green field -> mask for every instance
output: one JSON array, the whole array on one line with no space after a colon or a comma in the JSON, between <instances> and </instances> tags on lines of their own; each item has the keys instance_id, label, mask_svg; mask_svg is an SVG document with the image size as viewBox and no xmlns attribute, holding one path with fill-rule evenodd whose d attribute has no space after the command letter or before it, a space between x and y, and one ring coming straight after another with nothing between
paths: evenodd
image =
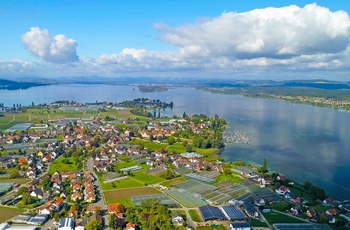
<instances>
[{"instance_id":1,"label":"green field","mask_svg":"<svg viewBox=\"0 0 350 230\"><path fill-rule=\"evenodd\" d=\"M252 227L268 227L268 225L264 222L262 222L256 219L252 218L251 218L249 223L251 226Z\"/></svg>"},{"instance_id":2,"label":"green field","mask_svg":"<svg viewBox=\"0 0 350 230\"><path fill-rule=\"evenodd\" d=\"M169 145L164 143L162 144L150 142L145 142L144 145L144 147L152 151L158 150L164 148L165 148Z\"/></svg>"},{"instance_id":3,"label":"green field","mask_svg":"<svg viewBox=\"0 0 350 230\"><path fill-rule=\"evenodd\" d=\"M107 204L114 203L119 203L127 207L134 207L134 206L130 198L121 198L119 199L107 200Z\"/></svg>"},{"instance_id":4,"label":"green field","mask_svg":"<svg viewBox=\"0 0 350 230\"><path fill-rule=\"evenodd\" d=\"M215 178L217 182L214 183L217 184L224 181L230 181L236 183L242 181L242 179L232 174L230 175L224 174L220 174L219 176Z\"/></svg>"},{"instance_id":5,"label":"green field","mask_svg":"<svg viewBox=\"0 0 350 230\"><path fill-rule=\"evenodd\" d=\"M176 143L167 147L168 151L176 151L178 153L185 153L186 151L186 147L185 147L180 143Z\"/></svg>"},{"instance_id":6,"label":"green field","mask_svg":"<svg viewBox=\"0 0 350 230\"><path fill-rule=\"evenodd\" d=\"M154 176L149 174L144 173L144 170L140 170L132 173L133 174L133 178L142 182L146 184L155 184L163 181L166 180L158 176Z\"/></svg>"},{"instance_id":7,"label":"green field","mask_svg":"<svg viewBox=\"0 0 350 230\"><path fill-rule=\"evenodd\" d=\"M49 173L49 174L53 174L56 171L60 172L58 173L65 172L72 172L77 170L77 166L75 161L73 157L66 158L62 156L50 164ZM67 159L69 160L69 164L63 163L62 161L64 160Z\"/></svg>"},{"instance_id":8,"label":"green field","mask_svg":"<svg viewBox=\"0 0 350 230\"><path fill-rule=\"evenodd\" d=\"M275 212L270 212L272 213L265 213L263 214L266 219L271 225L277 223L304 223L307 221L304 221L294 218L290 216Z\"/></svg>"},{"instance_id":9,"label":"green field","mask_svg":"<svg viewBox=\"0 0 350 230\"><path fill-rule=\"evenodd\" d=\"M190 210L188 211L190 216L191 216L191 219L195 222L200 222L202 221L199 214L197 210Z\"/></svg>"},{"instance_id":10,"label":"green field","mask_svg":"<svg viewBox=\"0 0 350 230\"><path fill-rule=\"evenodd\" d=\"M126 188L133 188L142 187L145 185L131 178L126 178L128 179L124 179L109 183L103 184L103 183L101 184L102 188L102 190L114 190Z\"/></svg>"},{"instance_id":11,"label":"green field","mask_svg":"<svg viewBox=\"0 0 350 230\"><path fill-rule=\"evenodd\" d=\"M171 179L173 180L164 181L160 184L163 186L165 186L169 188L172 187L172 186L185 181L188 179L184 177L178 177L180 178Z\"/></svg>"},{"instance_id":12,"label":"green field","mask_svg":"<svg viewBox=\"0 0 350 230\"><path fill-rule=\"evenodd\" d=\"M19 209L6 207L0 206L0 214L1 212L0 219L0 223L4 222L14 217L15 216L20 214L24 212L24 211Z\"/></svg>"}]
</instances>

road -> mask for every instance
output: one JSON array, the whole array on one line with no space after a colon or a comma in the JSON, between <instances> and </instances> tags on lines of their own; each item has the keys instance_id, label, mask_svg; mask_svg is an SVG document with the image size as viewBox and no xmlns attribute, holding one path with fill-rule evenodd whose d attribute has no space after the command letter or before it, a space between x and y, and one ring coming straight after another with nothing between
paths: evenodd
<instances>
[{"instance_id":1,"label":"road","mask_svg":"<svg viewBox=\"0 0 350 230\"><path fill-rule=\"evenodd\" d=\"M95 197L99 197L98 201L94 203L93 204L97 206L101 206L102 210L102 215L104 218L104 224L103 229L108 229L108 221L109 215L107 211L108 207L107 206L100 182L96 174L93 169L93 160L90 156L87 160L86 165L87 170L93 175L96 180L92 183L95 185L98 196Z\"/></svg>"}]
</instances>

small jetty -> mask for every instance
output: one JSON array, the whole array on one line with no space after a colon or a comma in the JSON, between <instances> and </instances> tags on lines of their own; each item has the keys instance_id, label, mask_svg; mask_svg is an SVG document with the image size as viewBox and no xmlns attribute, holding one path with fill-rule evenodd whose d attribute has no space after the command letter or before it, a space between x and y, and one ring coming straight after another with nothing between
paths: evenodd
<instances>
[{"instance_id":1,"label":"small jetty","mask_svg":"<svg viewBox=\"0 0 350 230\"><path fill-rule=\"evenodd\" d=\"M236 133L224 133L223 136L223 141L226 143L246 144L248 144L250 143L250 139L248 135L244 133L238 132Z\"/></svg>"}]
</instances>

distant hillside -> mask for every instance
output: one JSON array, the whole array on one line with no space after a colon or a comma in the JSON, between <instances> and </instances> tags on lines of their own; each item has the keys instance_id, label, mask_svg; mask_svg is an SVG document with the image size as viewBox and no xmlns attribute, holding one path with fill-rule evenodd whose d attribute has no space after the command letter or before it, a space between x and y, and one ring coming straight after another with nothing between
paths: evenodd
<instances>
[{"instance_id":1,"label":"distant hillside","mask_svg":"<svg viewBox=\"0 0 350 230\"><path fill-rule=\"evenodd\" d=\"M31 87L47 85L47 84L31 82L20 82L12 81L8 80L0 79L0 90L11 90L26 89Z\"/></svg>"},{"instance_id":2,"label":"distant hillside","mask_svg":"<svg viewBox=\"0 0 350 230\"><path fill-rule=\"evenodd\" d=\"M223 80L221 81L205 83L203 85L204 87L221 88L236 88L259 87L263 87L267 88L271 87L294 88L311 88L322 89L333 90L346 89L350 89L350 84L340 82L323 80L302 80L280 81L254 80L243 80L225 81Z\"/></svg>"}]
</instances>

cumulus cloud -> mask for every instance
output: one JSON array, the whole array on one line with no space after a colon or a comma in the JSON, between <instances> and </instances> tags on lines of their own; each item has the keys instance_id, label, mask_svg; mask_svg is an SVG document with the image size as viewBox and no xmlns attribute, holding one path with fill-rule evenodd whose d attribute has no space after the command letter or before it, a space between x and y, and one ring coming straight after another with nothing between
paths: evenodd
<instances>
[{"instance_id":1,"label":"cumulus cloud","mask_svg":"<svg viewBox=\"0 0 350 230\"><path fill-rule=\"evenodd\" d=\"M49 62L58 63L66 63L78 61L79 59L76 52L77 43L74 39L68 38L63 34L59 34L52 38L47 29L43 29L43 30L37 27L32 27L29 31L22 36L22 43L24 46L31 54L41 58L41 59Z\"/></svg>"},{"instance_id":2,"label":"cumulus cloud","mask_svg":"<svg viewBox=\"0 0 350 230\"><path fill-rule=\"evenodd\" d=\"M279 8L264 8L241 13L231 12L226 12L219 16L176 27L158 24L153 27L159 32L161 40L177 47L174 51L165 51L159 52L142 49L126 48L118 53L103 54L97 57L83 58L79 60L76 51L77 42L62 35L58 35L52 38L47 30L35 27L22 36L22 42L29 52L45 61L31 66L31 71L47 68L48 72L67 75L137 76L222 76L233 76L238 79L245 76L262 77L278 76L282 78L288 75L299 78L304 75L308 77L313 74L317 78L324 76L328 78L338 76L344 77L350 70L350 19L348 14L343 11L331 12L329 9L313 4L302 7L293 5ZM3 69L21 69L26 72L29 68L17 63L0 63ZM69 63L75 62L71 65L55 65L55 63Z\"/></svg>"},{"instance_id":3,"label":"cumulus cloud","mask_svg":"<svg viewBox=\"0 0 350 230\"><path fill-rule=\"evenodd\" d=\"M332 12L328 9L315 4L311 4L301 8L294 5L280 8L272 8L258 9L242 13L236 13L232 12L224 13L220 16L200 23L172 28L161 26L154 27L162 33L161 38L165 41L175 45L183 49L187 49L191 52L191 47L196 47L196 52L201 51L204 55L225 56L230 56L240 59L248 59L260 57L281 58L289 58L293 56L306 55L324 53L333 53L345 50L349 44L350 21L348 14L342 11Z\"/></svg>"}]
</instances>

